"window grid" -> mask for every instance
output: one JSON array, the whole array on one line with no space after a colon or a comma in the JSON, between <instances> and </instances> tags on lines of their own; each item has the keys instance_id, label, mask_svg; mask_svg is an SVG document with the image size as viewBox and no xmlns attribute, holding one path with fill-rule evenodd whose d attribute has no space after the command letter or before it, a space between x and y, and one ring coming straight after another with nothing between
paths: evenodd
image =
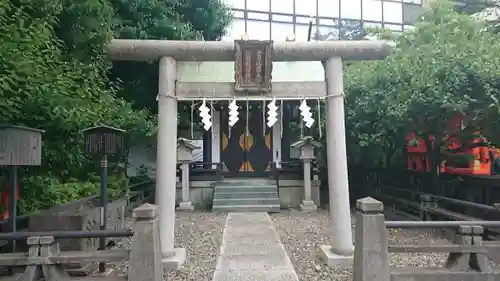
<instances>
[{"instance_id":1,"label":"window grid","mask_svg":"<svg viewBox=\"0 0 500 281\"><path fill-rule=\"evenodd\" d=\"M233 9L239 16L234 17L245 21L245 28L244 32L248 32L248 22L267 22L269 38L275 38L272 32L273 23L282 24L289 24L293 26L293 33L297 35L297 27L303 28L311 20L313 24L313 34L318 30L329 28L333 30L335 29L340 36L345 33L344 26L355 25L359 25L359 29L362 33L366 26L380 25L383 28L388 28L395 32L401 32L409 29L413 26L405 21L404 9L413 6L420 7L423 0L338 0L338 17L332 17L318 16L320 7L319 2L324 0L316 0L316 10L314 15L307 15L298 13L295 0L268 0L260 2L266 5L262 7L258 7L259 10L248 10L248 4L249 0L239 0L243 2L245 9ZM363 10L363 5L365 1L379 1L381 6L380 21L365 19L365 14ZM401 22L391 22L384 17L384 8L386 3L401 3ZM359 1L360 13L360 19L347 18L343 18L342 13L342 1L350 2ZM272 10L274 1L293 1L293 13L286 13ZM296 38L303 41L306 38ZM333 24L324 24L329 21ZM292 34L283 34L284 37ZM325 0L329 2L335 0ZM253 36L249 34L250 38Z\"/></svg>"}]
</instances>

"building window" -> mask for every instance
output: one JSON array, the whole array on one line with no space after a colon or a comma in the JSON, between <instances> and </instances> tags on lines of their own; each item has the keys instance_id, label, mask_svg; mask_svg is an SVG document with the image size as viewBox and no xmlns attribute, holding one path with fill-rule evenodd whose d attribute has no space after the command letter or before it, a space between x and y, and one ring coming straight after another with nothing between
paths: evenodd
<instances>
[{"instance_id":1,"label":"building window","mask_svg":"<svg viewBox=\"0 0 500 281\"><path fill-rule=\"evenodd\" d=\"M269 21L269 15L270 14L266 13L248 12L247 15L248 19L253 19L258 20Z\"/></svg>"},{"instance_id":2,"label":"building window","mask_svg":"<svg viewBox=\"0 0 500 281\"><path fill-rule=\"evenodd\" d=\"M318 16L323 17L325 17L338 18L340 13L340 8L339 1L342 1L340 0L317 0L318 2ZM351 1L356 1L354 0L349 0L349 4L350 2Z\"/></svg>"},{"instance_id":3,"label":"building window","mask_svg":"<svg viewBox=\"0 0 500 281\"><path fill-rule=\"evenodd\" d=\"M281 15L273 14L272 13L271 18L272 21L287 22L293 23L293 15Z\"/></svg>"},{"instance_id":4,"label":"building window","mask_svg":"<svg viewBox=\"0 0 500 281\"><path fill-rule=\"evenodd\" d=\"M298 23L295 27L296 40L299 41L307 41L308 37L309 27L309 25L300 25Z\"/></svg>"},{"instance_id":5,"label":"building window","mask_svg":"<svg viewBox=\"0 0 500 281\"><path fill-rule=\"evenodd\" d=\"M412 24L419 20L421 16L425 10L424 8L418 5L412 4L406 4L406 3L402 5L402 19L404 24Z\"/></svg>"},{"instance_id":6,"label":"building window","mask_svg":"<svg viewBox=\"0 0 500 281\"><path fill-rule=\"evenodd\" d=\"M293 24L279 23L272 22L271 25L271 39L275 41L285 41L287 36L290 37L294 32L294 28Z\"/></svg>"},{"instance_id":7,"label":"building window","mask_svg":"<svg viewBox=\"0 0 500 281\"><path fill-rule=\"evenodd\" d=\"M385 23L384 26L384 28L388 29L392 31L396 31L401 32L403 31L403 27L402 25L394 24L389 24Z\"/></svg>"},{"instance_id":8,"label":"building window","mask_svg":"<svg viewBox=\"0 0 500 281\"><path fill-rule=\"evenodd\" d=\"M347 1L343 0L345 1L341 1L341 5L340 16L343 19L354 19L356 20L361 19L361 6L362 8L361 1L363 0L353 0Z\"/></svg>"},{"instance_id":9,"label":"building window","mask_svg":"<svg viewBox=\"0 0 500 281\"><path fill-rule=\"evenodd\" d=\"M315 22L315 18L313 17L305 17L297 16L296 19L296 23L301 24L308 24L312 21L314 24Z\"/></svg>"},{"instance_id":10,"label":"building window","mask_svg":"<svg viewBox=\"0 0 500 281\"><path fill-rule=\"evenodd\" d=\"M333 40L337 40L339 39L339 35L340 33L338 27L330 26L318 26L316 30L316 39L320 41Z\"/></svg>"},{"instance_id":11,"label":"building window","mask_svg":"<svg viewBox=\"0 0 500 281\"><path fill-rule=\"evenodd\" d=\"M249 39L256 40L270 40L270 22L254 21L249 21L251 20L247 21L247 33L249 37Z\"/></svg>"},{"instance_id":12,"label":"building window","mask_svg":"<svg viewBox=\"0 0 500 281\"><path fill-rule=\"evenodd\" d=\"M294 0L271 0L271 10L272 12L281 13L293 14L294 12ZM252 0L255 1L260 1L258 0Z\"/></svg>"},{"instance_id":13,"label":"building window","mask_svg":"<svg viewBox=\"0 0 500 281\"><path fill-rule=\"evenodd\" d=\"M382 23L378 22L364 22L363 25L365 30L372 28L370 29L382 28Z\"/></svg>"},{"instance_id":14,"label":"building window","mask_svg":"<svg viewBox=\"0 0 500 281\"><path fill-rule=\"evenodd\" d=\"M363 20L374 21L382 21L382 1L378 0L363 0L362 7L363 16Z\"/></svg>"},{"instance_id":15,"label":"building window","mask_svg":"<svg viewBox=\"0 0 500 281\"><path fill-rule=\"evenodd\" d=\"M247 0L247 10L254 11L264 11L269 12L270 8L270 0Z\"/></svg>"},{"instance_id":16,"label":"building window","mask_svg":"<svg viewBox=\"0 0 500 281\"><path fill-rule=\"evenodd\" d=\"M333 26L337 26L338 24L338 20L333 18L319 18L318 20L318 24L320 25Z\"/></svg>"},{"instance_id":17,"label":"building window","mask_svg":"<svg viewBox=\"0 0 500 281\"><path fill-rule=\"evenodd\" d=\"M422 4L422 0L403 0L402 2L406 3L417 4Z\"/></svg>"},{"instance_id":18,"label":"building window","mask_svg":"<svg viewBox=\"0 0 500 281\"><path fill-rule=\"evenodd\" d=\"M311 16L315 17L317 13L316 14L316 10L317 6L316 5L317 1L311 0L295 0L295 14L300 15ZM258 0L253 0L256 1ZM325 1L327 0L322 0Z\"/></svg>"},{"instance_id":19,"label":"building window","mask_svg":"<svg viewBox=\"0 0 500 281\"><path fill-rule=\"evenodd\" d=\"M364 31L362 25L362 21L360 20L340 20L340 32L339 36L341 40L360 40L364 38Z\"/></svg>"},{"instance_id":20,"label":"building window","mask_svg":"<svg viewBox=\"0 0 500 281\"><path fill-rule=\"evenodd\" d=\"M243 11L233 11L233 15L235 19L236 18L244 19L245 15L245 12Z\"/></svg>"},{"instance_id":21,"label":"building window","mask_svg":"<svg viewBox=\"0 0 500 281\"><path fill-rule=\"evenodd\" d=\"M245 0L223 0L224 3L228 5L232 8L237 9L245 9Z\"/></svg>"},{"instance_id":22,"label":"building window","mask_svg":"<svg viewBox=\"0 0 500 281\"><path fill-rule=\"evenodd\" d=\"M240 19L235 19L232 24L228 29L227 35L223 37L223 41L232 41L235 39L241 39L241 34L242 36L245 32L245 21Z\"/></svg>"},{"instance_id":23,"label":"building window","mask_svg":"<svg viewBox=\"0 0 500 281\"><path fill-rule=\"evenodd\" d=\"M403 13L402 9L402 3L390 2L382 2L383 4L383 11L384 21L386 22L397 23L401 23L403 22L403 18L402 13Z\"/></svg>"}]
</instances>

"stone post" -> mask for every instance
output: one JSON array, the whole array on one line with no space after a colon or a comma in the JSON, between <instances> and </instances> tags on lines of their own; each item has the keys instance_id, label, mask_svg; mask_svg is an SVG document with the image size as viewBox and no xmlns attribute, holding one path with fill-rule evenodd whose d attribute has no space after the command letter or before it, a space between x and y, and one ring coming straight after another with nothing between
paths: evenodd
<instances>
[{"instance_id":1,"label":"stone post","mask_svg":"<svg viewBox=\"0 0 500 281\"><path fill-rule=\"evenodd\" d=\"M469 266L470 254L468 253L455 252L451 252L444 266L452 271L462 271L469 270ZM465 247L472 245L472 226L468 225L459 226L457 230L457 234L455 237L455 243L462 245Z\"/></svg>"},{"instance_id":2,"label":"stone post","mask_svg":"<svg viewBox=\"0 0 500 281\"><path fill-rule=\"evenodd\" d=\"M423 221L431 221L432 219L429 212L428 213L427 208L432 208L437 207L437 203L435 199L430 195L420 195L420 219Z\"/></svg>"},{"instance_id":3,"label":"stone post","mask_svg":"<svg viewBox=\"0 0 500 281\"><path fill-rule=\"evenodd\" d=\"M471 255L469 262L469 266L473 269L479 272L491 272L491 268L489 262L489 257L484 253L477 253ZM484 228L481 226L472 226L471 233L472 245L476 246L481 247L485 246L483 240ZM472 255L476 256L474 259ZM498 252L496 251L490 251L493 252Z\"/></svg>"},{"instance_id":4,"label":"stone post","mask_svg":"<svg viewBox=\"0 0 500 281\"><path fill-rule=\"evenodd\" d=\"M143 204L133 210L132 214L135 221L133 228L134 235L133 235L131 243L131 248L128 272L128 280L141 281L163 281L163 271L162 260L163 256L161 252L160 239L160 226L159 209L157 206L149 204Z\"/></svg>"},{"instance_id":5,"label":"stone post","mask_svg":"<svg viewBox=\"0 0 500 281\"><path fill-rule=\"evenodd\" d=\"M303 164L304 186L304 200L303 198L301 205L300 203L300 208L302 212L313 212L317 210L317 206L315 204L312 200L311 191L311 165L312 159L303 158Z\"/></svg>"},{"instance_id":6,"label":"stone post","mask_svg":"<svg viewBox=\"0 0 500 281\"><path fill-rule=\"evenodd\" d=\"M326 136L329 196L329 205L331 220L331 245L323 245L321 248L328 261L328 265L347 265L352 262L353 248L351 221L351 215L349 201L349 192L346 149L344 105L343 75L342 62L341 57L331 57L325 63L325 78L327 83L326 112Z\"/></svg>"},{"instance_id":7,"label":"stone post","mask_svg":"<svg viewBox=\"0 0 500 281\"><path fill-rule=\"evenodd\" d=\"M182 162L181 166L182 176L181 181L182 187L181 198L181 202L179 203L178 210L189 211L193 211L194 207L190 199L190 181L189 172L190 168L189 167L190 163L188 162Z\"/></svg>"},{"instance_id":8,"label":"stone post","mask_svg":"<svg viewBox=\"0 0 500 281\"><path fill-rule=\"evenodd\" d=\"M26 266L23 279L25 281L38 281L41 274L41 269L39 265L37 264L32 264ZM40 256L40 247L39 243L40 237L29 237L27 240L27 244L29 248L28 253L28 257L33 259L34 260Z\"/></svg>"},{"instance_id":9,"label":"stone post","mask_svg":"<svg viewBox=\"0 0 500 281\"><path fill-rule=\"evenodd\" d=\"M354 264L353 281L386 281L390 280L388 245L388 233L385 224L385 219L383 213L383 203L370 197L357 200L356 204L355 239L356 242L354 254Z\"/></svg>"},{"instance_id":10,"label":"stone post","mask_svg":"<svg viewBox=\"0 0 500 281\"><path fill-rule=\"evenodd\" d=\"M40 250L40 256L45 260L50 260L51 257L58 256L60 255L60 248L58 243L53 236L43 236L39 238ZM42 270L45 280L51 281L56 280L69 280L70 278L64 268L62 264L51 263L42 264Z\"/></svg>"},{"instance_id":11,"label":"stone post","mask_svg":"<svg viewBox=\"0 0 500 281\"><path fill-rule=\"evenodd\" d=\"M174 249L175 215L176 185L176 170L177 138L177 101L175 95L175 84L177 72L177 63L175 59L171 57L163 57L160 59L159 74L158 114L157 151L156 186L156 193L155 200L159 208L161 244L161 250L164 257L164 262L173 263L173 267L177 268L179 263L183 263L185 259L185 249Z\"/></svg>"}]
</instances>

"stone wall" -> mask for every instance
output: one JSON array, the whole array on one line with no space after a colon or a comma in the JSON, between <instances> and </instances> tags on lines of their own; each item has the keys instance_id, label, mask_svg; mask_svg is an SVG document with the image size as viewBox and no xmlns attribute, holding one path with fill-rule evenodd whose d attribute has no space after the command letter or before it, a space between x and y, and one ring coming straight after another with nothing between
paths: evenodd
<instances>
[{"instance_id":1,"label":"stone wall","mask_svg":"<svg viewBox=\"0 0 500 281\"><path fill-rule=\"evenodd\" d=\"M65 230L82 231L98 230L100 225L100 209L98 206L98 199L88 200L87 198L55 207L30 216L28 224L28 231L32 232L51 231L61 231ZM124 228L124 224L125 212L128 200L126 199L119 199L119 200L108 203L107 228L116 230ZM61 250L70 251L70 250L79 251L92 251L98 249L98 239L67 239L60 242Z\"/></svg>"}]
</instances>

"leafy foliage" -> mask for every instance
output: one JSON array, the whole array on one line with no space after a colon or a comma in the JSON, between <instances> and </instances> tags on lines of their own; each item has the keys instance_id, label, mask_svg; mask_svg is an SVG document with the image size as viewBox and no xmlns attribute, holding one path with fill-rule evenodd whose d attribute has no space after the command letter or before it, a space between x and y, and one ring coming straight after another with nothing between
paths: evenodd
<instances>
[{"instance_id":1,"label":"leafy foliage","mask_svg":"<svg viewBox=\"0 0 500 281\"><path fill-rule=\"evenodd\" d=\"M395 40L396 46L393 53L385 60L376 62L358 62L346 68L345 83L347 95L347 127L349 143L360 146L366 159L378 159L388 151L402 150L406 134L412 129L425 139L429 135L436 136L439 149L446 142L444 135L450 120L455 113L462 112L471 118L462 132L464 136L479 130L486 134L492 141L499 141L493 134L498 123L498 101L500 97L500 71L497 66L500 62L500 37L487 29L485 23L472 17L457 13L450 2L438 1L431 11L426 13L413 31L408 31ZM352 152L360 149L351 147Z\"/></svg>"},{"instance_id":2,"label":"leafy foliage","mask_svg":"<svg viewBox=\"0 0 500 281\"><path fill-rule=\"evenodd\" d=\"M216 40L222 38L225 29L231 22L232 16L228 8L218 0L207 0L203 1L189 0L182 1L174 0L161 1L143 0L110 0L117 13L119 20L117 31L119 39L152 39L159 40L163 39L174 40ZM138 108L146 107L156 112L157 108L156 96L158 91L158 62L144 62L114 61L113 66L112 77L122 81L123 90L118 93L127 100L133 100ZM180 107L179 112L184 113L189 111L187 107ZM189 120L189 118L180 118L180 120Z\"/></svg>"},{"instance_id":3,"label":"leafy foliage","mask_svg":"<svg viewBox=\"0 0 500 281\"><path fill-rule=\"evenodd\" d=\"M142 63L138 69L134 63L116 64L110 77L111 62L104 52L105 46L111 37L159 39L192 39L202 34L212 38L220 37L231 18L228 10L217 1L89 0L0 0L0 101L0 122L33 127L46 130L43 136L43 167L24 169L21 174L22 193L23 199L21 203L23 211L31 211L96 193L99 186L97 163L86 158L82 150L82 137L80 131L89 126L105 124L125 129L130 133L132 142L155 134L155 118L148 108L140 109L134 105L134 98L144 95L154 99L156 95L157 74L154 63ZM127 181L124 169L114 163L110 177L111 196L126 192ZM126 82L120 84L115 82L117 77ZM4 174L1 181L5 183L8 176Z\"/></svg>"}]
</instances>

